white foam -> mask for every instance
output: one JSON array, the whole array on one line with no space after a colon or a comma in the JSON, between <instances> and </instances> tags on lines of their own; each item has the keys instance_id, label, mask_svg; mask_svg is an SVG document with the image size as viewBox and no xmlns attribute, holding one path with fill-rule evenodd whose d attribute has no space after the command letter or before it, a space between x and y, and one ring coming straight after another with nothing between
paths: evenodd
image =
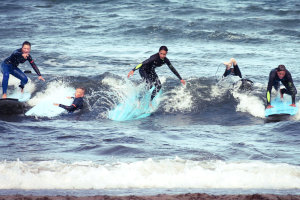
<instances>
[{"instance_id":1,"label":"white foam","mask_svg":"<svg viewBox=\"0 0 300 200\"><path fill-rule=\"evenodd\" d=\"M20 91L19 84L20 86L20 80L15 77L11 75L9 77L8 86L14 86L14 89L13 90L7 89L7 93L8 95L11 94L15 93ZM35 88L35 86L34 81L33 83L29 77L26 78L28 78L28 82L25 86L24 88L24 92L29 93L30 93L34 92ZM3 74L1 73L0 73L0 79L2 82L3 78Z\"/></svg>"},{"instance_id":2,"label":"white foam","mask_svg":"<svg viewBox=\"0 0 300 200\"><path fill-rule=\"evenodd\" d=\"M32 99L28 101L28 104L34 107L24 114L28 116L47 117L53 117L58 115L65 111L64 109L53 105L53 103L55 103L69 105L74 101L70 99L65 98L69 96L74 96L75 90L75 89L66 85L61 81L56 81L54 82L50 82L45 91L38 92Z\"/></svg>"},{"instance_id":3,"label":"white foam","mask_svg":"<svg viewBox=\"0 0 300 200\"><path fill-rule=\"evenodd\" d=\"M231 94L233 94L234 98L238 99L239 102L236 108L236 111L245 112L246 112L256 117L264 118L265 116L265 108L264 103L259 97L249 94L240 93L235 91Z\"/></svg>"},{"instance_id":4,"label":"white foam","mask_svg":"<svg viewBox=\"0 0 300 200\"><path fill-rule=\"evenodd\" d=\"M298 112L294 117L295 120L300 120L300 112L298 109ZM300 99L297 103L296 101L296 104L298 107L299 110L300 101ZM288 96L287 94L286 96Z\"/></svg>"},{"instance_id":5,"label":"white foam","mask_svg":"<svg viewBox=\"0 0 300 200\"><path fill-rule=\"evenodd\" d=\"M0 189L106 189L129 188L212 188L251 189L255 188L266 189L300 189L300 166L277 163L268 163L256 161L240 162L208 161L194 161L177 158L172 160L158 160L156 161L151 159L129 163L122 162L110 164L99 164L91 162L84 162L64 163L56 161L33 162L11 161L2 161L0 164Z\"/></svg>"},{"instance_id":6,"label":"white foam","mask_svg":"<svg viewBox=\"0 0 300 200\"><path fill-rule=\"evenodd\" d=\"M182 112L191 111L193 102L191 93L186 89L186 85L184 86L180 84L173 89L169 91L163 91L162 103L163 102L165 103L164 108L166 112ZM189 82L185 83L188 84L188 83Z\"/></svg>"}]
</instances>

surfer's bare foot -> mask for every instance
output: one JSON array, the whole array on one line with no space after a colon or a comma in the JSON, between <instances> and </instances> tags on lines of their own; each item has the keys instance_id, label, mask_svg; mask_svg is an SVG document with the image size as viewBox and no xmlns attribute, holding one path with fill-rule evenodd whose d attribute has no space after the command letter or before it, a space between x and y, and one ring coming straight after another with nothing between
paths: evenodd
<instances>
[{"instance_id":1,"label":"surfer's bare foot","mask_svg":"<svg viewBox=\"0 0 300 200\"><path fill-rule=\"evenodd\" d=\"M269 105L265 108L268 109L273 108L273 106L271 105Z\"/></svg>"},{"instance_id":2,"label":"surfer's bare foot","mask_svg":"<svg viewBox=\"0 0 300 200\"><path fill-rule=\"evenodd\" d=\"M296 105L294 104L292 104L289 106L296 107Z\"/></svg>"},{"instance_id":3,"label":"surfer's bare foot","mask_svg":"<svg viewBox=\"0 0 300 200\"><path fill-rule=\"evenodd\" d=\"M225 65L227 69L231 69L230 68L232 64L228 62L224 62L223 64Z\"/></svg>"},{"instance_id":4,"label":"surfer's bare foot","mask_svg":"<svg viewBox=\"0 0 300 200\"><path fill-rule=\"evenodd\" d=\"M7 97L6 93L5 95L4 93L2 96L3 99L6 99Z\"/></svg>"},{"instance_id":5,"label":"surfer's bare foot","mask_svg":"<svg viewBox=\"0 0 300 200\"><path fill-rule=\"evenodd\" d=\"M24 91L24 89L21 89L21 93L25 92Z\"/></svg>"}]
</instances>

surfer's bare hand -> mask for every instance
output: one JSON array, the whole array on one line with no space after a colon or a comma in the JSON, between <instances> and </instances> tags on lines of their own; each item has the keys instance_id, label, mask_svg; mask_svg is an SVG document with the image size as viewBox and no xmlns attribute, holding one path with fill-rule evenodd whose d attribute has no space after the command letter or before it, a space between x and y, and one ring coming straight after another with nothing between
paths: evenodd
<instances>
[{"instance_id":1,"label":"surfer's bare hand","mask_svg":"<svg viewBox=\"0 0 300 200\"><path fill-rule=\"evenodd\" d=\"M28 53L27 53L23 53L22 55L26 60L29 55Z\"/></svg>"},{"instance_id":2,"label":"surfer's bare hand","mask_svg":"<svg viewBox=\"0 0 300 200\"><path fill-rule=\"evenodd\" d=\"M128 74L128 78L134 74L134 71L132 69Z\"/></svg>"},{"instance_id":3,"label":"surfer's bare hand","mask_svg":"<svg viewBox=\"0 0 300 200\"><path fill-rule=\"evenodd\" d=\"M273 106L271 105L269 105L265 108L268 109L273 108Z\"/></svg>"},{"instance_id":4,"label":"surfer's bare hand","mask_svg":"<svg viewBox=\"0 0 300 200\"><path fill-rule=\"evenodd\" d=\"M41 76L39 76L38 79L41 80L45 81L45 79Z\"/></svg>"},{"instance_id":5,"label":"surfer's bare hand","mask_svg":"<svg viewBox=\"0 0 300 200\"><path fill-rule=\"evenodd\" d=\"M183 85L187 84L186 83L185 80L181 79L183 80L180 80Z\"/></svg>"},{"instance_id":6,"label":"surfer's bare hand","mask_svg":"<svg viewBox=\"0 0 300 200\"><path fill-rule=\"evenodd\" d=\"M296 107L296 105L294 104L292 104L289 106Z\"/></svg>"},{"instance_id":7,"label":"surfer's bare hand","mask_svg":"<svg viewBox=\"0 0 300 200\"><path fill-rule=\"evenodd\" d=\"M59 106L59 104L55 103L52 104L55 106Z\"/></svg>"},{"instance_id":8,"label":"surfer's bare hand","mask_svg":"<svg viewBox=\"0 0 300 200\"><path fill-rule=\"evenodd\" d=\"M72 97L68 96L69 97L65 97L68 99L72 99Z\"/></svg>"}]
</instances>

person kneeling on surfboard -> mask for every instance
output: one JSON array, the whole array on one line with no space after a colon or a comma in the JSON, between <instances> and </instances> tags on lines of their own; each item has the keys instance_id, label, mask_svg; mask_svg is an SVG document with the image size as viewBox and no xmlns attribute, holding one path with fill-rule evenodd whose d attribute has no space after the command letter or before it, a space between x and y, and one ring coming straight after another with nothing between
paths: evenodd
<instances>
[{"instance_id":1,"label":"person kneeling on surfboard","mask_svg":"<svg viewBox=\"0 0 300 200\"><path fill-rule=\"evenodd\" d=\"M2 86L3 92L2 98L6 98L7 96L7 91L9 76L11 74L17 78L21 80L21 84L18 86L21 88L21 92L24 92L23 91L25 84L27 84L28 80L27 76L18 68L19 63L23 63L28 60L38 76L38 79L45 81L40 72L34 61L29 53L30 53L31 49L31 45L30 42L26 41L22 43L22 48L15 50L10 57L6 58L1 64L1 70L3 74Z\"/></svg>"},{"instance_id":2,"label":"person kneeling on surfboard","mask_svg":"<svg viewBox=\"0 0 300 200\"><path fill-rule=\"evenodd\" d=\"M269 75L269 80L267 90L267 109L274 107L270 105L271 99L271 92L273 85L275 89L277 92L280 87L280 80L285 87L286 88L280 89L281 98L283 98L283 94L285 93L291 95L292 99L292 103L290 106L296 107L295 101L295 97L297 93L296 87L294 85L291 74L286 68L284 65L279 65L278 67L272 70L271 71Z\"/></svg>"},{"instance_id":3,"label":"person kneeling on surfboard","mask_svg":"<svg viewBox=\"0 0 300 200\"><path fill-rule=\"evenodd\" d=\"M226 67L225 71L223 75L223 77L225 77L229 75L240 76L238 77L242 78L242 75L239 68L237 63L235 59L233 58L231 58L229 62L224 62L224 64ZM233 68L230 67L233 65Z\"/></svg>"},{"instance_id":4,"label":"person kneeling on surfboard","mask_svg":"<svg viewBox=\"0 0 300 200\"><path fill-rule=\"evenodd\" d=\"M152 105L151 103L154 98L161 88L161 83L155 71L156 66L157 67L161 67L163 64L167 64L170 69L180 80L183 85L185 85L185 81L184 81L176 70L172 65L168 58L166 57L168 50L167 46L162 46L159 48L159 52L151 56L151 57L135 67L128 74L128 78L133 75L135 70L139 69L140 76L141 76L144 81L146 81L147 85L148 85L148 89L151 89L153 85L155 88L152 93L151 97L150 106Z\"/></svg>"},{"instance_id":5,"label":"person kneeling on surfboard","mask_svg":"<svg viewBox=\"0 0 300 200\"><path fill-rule=\"evenodd\" d=\"M53 105L58 106L65 109L66 110L70 113L71 113L78 109L82 109L83 108L83 104L84 100L83 99L85 91L85 89L83 88L77 88L75 92L75 98L73 97L66 97L70 99L72 98L74 99L73 103L69 106L68 106L61 104L54 103Z\"/></svg>"}]
</instances>

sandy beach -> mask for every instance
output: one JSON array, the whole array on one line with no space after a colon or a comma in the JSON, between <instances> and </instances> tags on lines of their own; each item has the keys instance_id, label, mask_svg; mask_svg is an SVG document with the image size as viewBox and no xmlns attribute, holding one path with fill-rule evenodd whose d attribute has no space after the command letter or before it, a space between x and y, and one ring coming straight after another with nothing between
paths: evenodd
<instances>
[{"instance_id":1,"label":"sandy beach","mask_svg":"<svg viewBox=\"0 0 300 200\"><path fill-rule=\"evenodd\" d=\"M199 200L255 200L300 200L300 195L284 195L264 194L260 194L238 195L211 195L203 193L193 193L195 194L187 193L189 194L169 195L161 194L153 196L138 196L134 195L126 196L109 196L105 195L101 196L86 196L82 197L70 196L36 196L26 195L28 196L20 195L14 195L0 196L0 200L57 200Z\"/></svg>"}]
</instances>

